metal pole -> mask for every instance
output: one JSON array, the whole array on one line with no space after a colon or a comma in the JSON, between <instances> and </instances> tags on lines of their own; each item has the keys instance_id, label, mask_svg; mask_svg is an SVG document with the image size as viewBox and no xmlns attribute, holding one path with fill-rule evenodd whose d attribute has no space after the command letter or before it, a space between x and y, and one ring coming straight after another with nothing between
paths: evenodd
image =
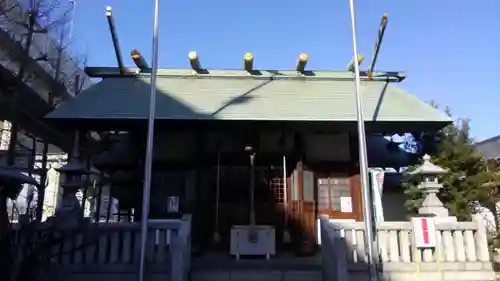
<instances>
[{"instance_id":1,"label":"metal pole","mask_svg":"<svg viewBox=\"0 0 500 281\"><path fill-rule=\"evenodd\" d=\"M154 5L153 41L152 54L152 63L151 82L149 111L148 122L147 143L145 159L145 163L143 193L142 211L141 218L141 239L140 256L139 281L145 281L145 262L146 246L148 230L148 220L150 200L151 181L153 153L154 122L155 118L156 96L156 79L157 77L159 40L158 36L159 30L159 0L155 0Z\"/></svg>"},{"instance_id":2,"label":"metal pole","mask_svg":"<svg viewBox=\"0 0 500 281\"><path fill-rule=\"evenodd\" d=\"M368 173L368 166L366 142L366 137L364 121L362 101L360 93L360 78L358 56L356 36L356 30L355 7L354 0L350 0L350 11L352 34L353 53L355 81L355 89L357 113L358 136L359 148L359 160L362 192L363 198L364 221L365 227L365 245L367 260L370 271L370 280L374 281L378 280L375 258L377 257L376 250L374 246L374 234L372 210L372 202L370 194L371 193L369 184Z\"/></svg>"}]
</instances>

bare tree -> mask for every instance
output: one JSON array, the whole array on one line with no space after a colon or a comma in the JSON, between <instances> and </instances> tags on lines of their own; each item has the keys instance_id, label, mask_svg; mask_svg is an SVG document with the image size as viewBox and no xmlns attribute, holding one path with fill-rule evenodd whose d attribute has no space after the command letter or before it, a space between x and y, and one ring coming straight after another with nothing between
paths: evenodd
<instances>
[{"instance_id":1,"label":"bare tree","mask_svg":"<svg viewBox=\"0 0 500 281\"><path fill-rule=\"evenodd\" d=\"M9 102L14 109L12 113L7 165L12 166L16 164L16 152L19 145L18 138L20 130L18 119L20 106L14 93L23 85L28 85L35 89L42 97L46 97L48 103L51 107L55 107L63 100L69 98L78 92L89 83L81 68L82 60L75 60L70 52L71 36L72 23L70 17L75 1L67 0L51 0L23 1L3 0L0 5L0 35L12 45L8 53L0 52L2 65L17 75L17 82L10 86ZM43 144L40 182L38 189L36 219L42 219L44 197L47 178L47 156L50 144L45 140L40 140ZM34 144L32 149L38 147Z\"/></svg>"},{"instance_id":2,"label":"bare tree","mask_svg":"<svg viewBox=\"0 0 500 281\"><path fill-rule=\"evenodd\" d=\"M34 120L41 117L24 111L17 94L27 85L37 92L53 109L60 102L75 95L89 83L82 69L83 60L76 60L70 52L72 23L70 21L74 0L0 0L0 65L16 76L15 81L8 86L5 98L12 110L7 162L10 167L18 163L17 152L20 146L19 137L23 132L18 120L21 114L31 116ZM39 237L37 230L43 214L44 195L47 184L47 155L49 151L49 144L47 140L41 140L34 136L28 136L33 139L28 167L31 175L37 151L37 142L43 142L40 181L37 187L36 198L31 193L27 195L26 214L36 213L36 216L28 215L20 228L13 230L8 220L7 209L7 197L15 198L19 192L22 181L5 183L0 181L0 268L12 270L0 270L0 280L28 280L33 281L44 277L40 272L51 259L50 252L53 247L62 243L77 232L88 237L87 230L58 231L57 233ZM8 195L6 191L11 188L18 189L16 193ZM23 241L15 237L26 237ZM35 200L37 204L30 204ZM32 240L35 236L39 238Z\"/></svg>"}]
</instances>

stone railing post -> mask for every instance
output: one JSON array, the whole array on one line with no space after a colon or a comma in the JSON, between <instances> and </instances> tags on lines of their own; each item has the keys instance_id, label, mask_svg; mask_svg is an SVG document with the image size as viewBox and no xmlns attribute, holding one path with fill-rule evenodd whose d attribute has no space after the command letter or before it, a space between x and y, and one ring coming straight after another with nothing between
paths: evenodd
<instances>
[{"instance_id":1,"label":"stone railing post","mask_svg":"<svg viewBox=\"0 0 500 281\"><path fill-rule=\"evenodd\" d=\"M424 199L421 206L417 212L421 215L436 217L439 221L456 221L456 217L449 215L449 211L440 200L437 195L439 191L443 186L437 178L441 175L446 173L448 171L432 163L430 155L425 155L423 158L424 162L415 170L411 174L420 180L419 187L423 195Z\"/></svg>"},{"instance_id":2,"label":"stone railing post","mask_svg":"<svg viewBox=\"0 0 500 281\"><path fill-rule=\"evenodd\" d=\"M484 219L481 214L475 214L473 215L473 219L477 224L477 231L475 234L476 254L479 261L484 262L489 262L490 260L490 255L488 247L487 229L485 223L484 224Z\"/></svg>"}]
</instances>

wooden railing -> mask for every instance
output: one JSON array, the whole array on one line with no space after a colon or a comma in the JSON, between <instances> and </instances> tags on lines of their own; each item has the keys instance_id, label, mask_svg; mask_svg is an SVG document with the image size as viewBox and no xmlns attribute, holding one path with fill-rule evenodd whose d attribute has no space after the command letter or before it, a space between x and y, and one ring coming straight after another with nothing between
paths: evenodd
<instances>
[{"instance_id":1,"label":"wooden railing","mask_svg":"<svg viewBox=\"0 0 500 281\"><path fill-rule=\"evenodd\" d=\"M376 233L378 254L378 268L379 272L394 271L405 271L409 273L424 271L440 273L451 270L457 272L464 271L491 272L491 266L488 248L486 230L483 219L479 217L470 222L436 221L436 248L418 249L414 246L411 222L385 222L377 223L377 229ZM365 255L364 232L364 222L331 222L323 217L320 222L322 249L326 277L328 281L343 280L343 274L351 275L355 271L366 271L367 260ZM335 268L335 272L328 271Z\"/></svg>"},{"instance_id":2,"label":"wooden railing","mask_svg":"<svg viewBox=\"0 0 500 281\"><path fill-rule=\"evenodd\" d=\"M79 228L75 231L64 230L54 233L54 228L42 227L28 237L19 237L18 246L29 249L29 245L35 245L39 247L45 243L50 246L49 255L51 265L66 276L85 275L92 279L96 278L100 279L100 275L109 276L109 274L134 275L138 274L138 266L140 255L140 223L134 223L124 224L120 223L109 223L105 224L89 224L83 229ZM147 274L158 274L168 276L166 280L175 281L186 281L190 269L191 231L191 215L184 215L181 219L153 220L148 223L148 235L146 249ZM51 242L47 239L59 239L57 243ZM25 252L18 256L21 258L29 252Z\"/></svg>"}]
</instances>

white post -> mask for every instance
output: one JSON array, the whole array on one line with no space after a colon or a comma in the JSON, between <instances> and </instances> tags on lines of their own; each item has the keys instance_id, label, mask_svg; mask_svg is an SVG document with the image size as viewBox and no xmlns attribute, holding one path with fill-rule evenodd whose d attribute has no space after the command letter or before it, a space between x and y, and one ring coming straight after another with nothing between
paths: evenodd
<instances>
[{"instance_id":1,"label":"white post","mask_svg":"<svg viewBox=\"0 0 500 281\"><path fill-rule=\"evenodd\" d=\"M156 81L157 77L159 40L158 36L159 30L159 0L155 0L154 5L153 39L152 58L152 66L150 87L150 97L148 123L147 143L145 159L145 163L143 193L142 211L141 218L141 239L140 252L139 275L139 281L145 281L145 264L146 246L148 230L148 221L150 202L151 178L152 171L153 149L154 127L156 100Z\"/></svg>"},{"instance_id":2,"label":"white post","mask_svg":"<svg viewBox=\"0 0 500 281\"><path fill-rule=\"evenodd\" d=\"M368 175L368 165L365 128L363 112L363 108L361 95L360 76L356 34L356 28L355 7L354 0L350 0L350 11L352 35L353 53L355 80L355 91L357 111L358 138L359 148L359 156L360 174L362 191L364 216L365 233L364 237L365 249L365 253L367 257L370 275L370 280L374 281L378 280L378 276L377 269L375 264L377 256L374 237L374 230L372 210L373 202L370 195L371 194Z\"/></svg>"}]
</instances>

